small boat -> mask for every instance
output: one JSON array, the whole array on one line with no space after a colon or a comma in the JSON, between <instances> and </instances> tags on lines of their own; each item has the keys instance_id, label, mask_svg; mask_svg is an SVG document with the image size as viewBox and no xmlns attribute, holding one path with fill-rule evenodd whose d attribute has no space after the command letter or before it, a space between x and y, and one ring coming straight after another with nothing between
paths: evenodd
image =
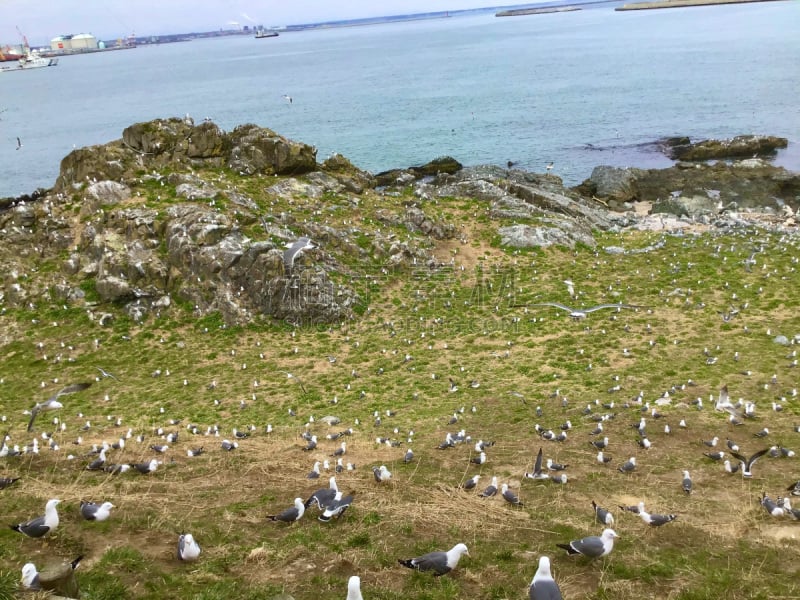
<instances>
[{"instance_id":1,"label":"small boat","mask_svg":"<svg viewBox=\"0 0 800 600\"><path fill-rule=\"evenodd\" d=\"M277 37L279 36L278 32L269 30L261 29L256 31L255 37L256 39L265 38Z\"/></svg>"},{"instance_id":2,"label":"small boat","mask_svg":"<svg viewBox=\"0 0 800 600\"><path fill-rule=\"evenodd\" d=\"M11 71L27 70L44 67L55 66L58 64L58 58L46 58L34 53L28 53L28 54L19 59L16 63L7 63L0 66L0 72Z\"/></svg>"}]
</instances>

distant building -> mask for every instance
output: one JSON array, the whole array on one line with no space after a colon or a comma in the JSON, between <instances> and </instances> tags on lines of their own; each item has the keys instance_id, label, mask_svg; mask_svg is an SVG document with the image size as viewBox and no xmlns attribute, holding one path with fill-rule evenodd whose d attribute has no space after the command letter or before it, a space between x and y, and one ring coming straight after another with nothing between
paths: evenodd
<instances>
[{"instance_id":1,"label":"distant building","mask_svg":"<svg viewBox=\"0 0 800 600\"><path fill-rule=\"evenodd\" d=\"M64 35L53 38L50 43L51 50L55 51L72 52L94 49L98 48L98 41L96 37L90 34L78 34L74 35Z\"/></svg>"}]
</instances>

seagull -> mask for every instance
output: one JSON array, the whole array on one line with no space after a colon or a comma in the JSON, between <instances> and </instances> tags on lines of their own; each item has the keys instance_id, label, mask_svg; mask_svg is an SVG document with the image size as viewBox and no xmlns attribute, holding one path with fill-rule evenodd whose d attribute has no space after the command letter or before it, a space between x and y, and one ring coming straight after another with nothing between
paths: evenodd
<instances>
[{"instance_id":1,"label":"seagull","mask_svg":"<svg viewBox=\"0 0 800 600\"><path fill-rule=\"evenodd\" d=\"M363 600L360 587L360 577L356 576L351 576L348 581L348 591L347 595L346 600Z\"/></svg>"},{"instance_id":2,"label":"seagull","mask_svg":"<svg viewBox=\"0 0 800 600\"><path fill-rule=\"evenodd\" d=\"M607 525L613 525L614 521L614 517L608 510L603 508L599 506L592 500L592 506L595 513L595 517L598 522Z\"/></svg>"},{"instance_id":3,"label":"seagull","mask_svg":"<svg viewBox=\"0 0 800 600\"><path fill-rule=\"evenodd\" d=\"M554 164L551 160L545 167L548 174L551 172L554 167Z\"/></svg>"},{"instance_id":4,"label":"seagull","mask_svg":"<svg viewBox=\"0 0 800 600\"><path fill-rule=\"evenodd\" d=\"M480 475L476 475L463 483L462 488L466 490L470 490L474 489L477 485L481 476Z\"/></svg>"},{"instance_id":5,"label":"seagull","mask_svg":"<svg viewBox=\"0 0 800 600\"><path fill-rule=\"evenodd\" d=\"M692 493L692 480L688 470L683 470L682 488L687 495Z\"/></svg>"},{"instance_id":6,"label":"seagull","mask_svg":"<svg viewBox=\"0 0 800 600\"><path fill-rule=\"evenodd\" d=\"M294 506L286 509L277 515L268 515L267 518L272 521L279 521L287 523L292 523L298 521L303 515L305 511L305 505L301 497L299 497L294 499Z\"/></svg>"},{"instance_id":7,"label":"seagull","mask_svg":"<svg viewBox=\"0 0 800 600\"><path fill-rule=\"evenodd\" d=\"M731 452L731 455L742 463L742 476L748 478L752 477L751 468L759 458L769 452L770 448L766 448L755 453L748 458L735 452Z\"/></svg>"},{"instance_id":8,"label":"seagull","mask_svg":"<svg viewBox=\"0 0 800 600\"><path fill-rule=\"evenodd\" d=\"M384 464L379 467L373 467L373 474L375 479L378 483L382 483L388 481L391 477L391 473Z\"/></svg>"},{"instance_id":9,"label":"seagull","mask_svg":"<svg viewBox=\"0 0 800 600\"><path fill-rule=\"evenodd\" d=\"M20 479L18 478L9 478L3 477L5 478L0 478L0 489L4 489L12 485L17 481Z\"/></svg>"},{"instance_id":10,"label":"seagull","mask_svg":"<svg viewBox=\"0 0 800 600\"><path fill-rule=\"evenodd\" d=\"M286 244L287 250L284 251L284 264L287 272L292 272L294 261L298 255L307 250L310 250L315 248L309 237L301 237L294 242Z\"/></svg>"},{"instance_id":11,"label":"seagull","mask_svg":"<svg viewBox=\"0 0 800 600\"><path fill-rule=\"evenodd\" d=\"M567 311L572 318L576 320L582 319L587 317L589 313L594 312L598 310L612 308L618 309L625 308L633 309L644 308L643 306L616 303L608 304L602 304L582 309L574 308L555 302L547 302L545 303L537 303L529 305L531 306L552 306Z\"/></svg>"},{"instance_id":12,"label":"seagull","mask_svg":"<svg viewBox=\"0 0 800 600\"><path fill-rule=\"evenodd\" d=\"M17 150L19 150L22 146L22 145L21 141L19 137L16 137L17 144L16 149Z\"/></svg>"},{"instance_id":13,"label":"seagull","mask_svg":"<svg viewBox=\"0 0 800 600\"><path fill-rule=\"evenodd\" d=\"M60 503L60 499L50 499L46 504L45 511L45 515L33 519L16 525L10 525L11 529L33 538L39 538L53 531L59 525L59 517L55 506Z\"/></svg>"},{"instance_id":14,"label":"seagull","mask_svg":"<svg viewBox=\"0 0 800 600\"><path fill-rule=\"evenodd\" d=\"M428 553L419 557L408 559L399 559L398 562L405 567L422 571L433 571L435 577L441 576L455 569L462 555L470 556L467 547L464 543L459 543L446 552L441 551Z\"/></svg>"},{"instance_id":15,"label":"seagull","mask_svg":"<svg viewBox=\"0 0 800 600\"><path fill-rule=\"evenodd\" d=\"M69 385L63 388L46 400L35 405L31 410L31 415L27 430L32 431L35 419L38 413L63 408L63 405L57 400L61 396L81 391L91 386L91 382L86 383L78 383Z\"/></svg>"},{"instance_id":16,"label":"seagull","mask_svg":"<svg viewBox=\"0 0 800 600\"><path fill-rule=\"evenodd\" d=\"M479 494L480 497L491 497L496 495L498 490L498 481L496 476L493 476L490 485L485 488L484 491Z\"/></svg>"},{"instance_id":17,"label":"seagull","mask_svg":"<svg viewBox=\"0 0 800 600\"><path fill-rule=\"evenodd\" d=\"M539 565L536 573L533 578L529 588L529 600L562 600L562 595L558 585L553 578L551 573L549 557L543 556L539 560Z\"/></svg>"},{"instance_id":18,"label":"seagull","mask_svg":"<svg viewBox=\"0 0 800 600\"><path fill-rule=\"evenodd\" d=\"M503 483L501 487L501 493L503 498L508 502L513 505L518 506L524 506L523 502L519 498L515 493L510 490L508 484Z\"/></svg>"},{"instance_id":19,"label":"seagull","mask_svg":"<svg viewBox=\"0 0 800 600\"><path fill-rule=\"evenodd\" d=\"M324 510L334 499L338 490L339 492L335 477L331 476L329 480L329 488L321 488L317 490L305 501L304 506L307 510L312 504L316 504L320 510Z\"/></svg>"},{"instance_id":20,"label":"seagull","mask_svg":"<svg viewBox=\"0 0 800 600\"><path fill-rule=\"evenodd\" d=\"M352 502L354 497L352 494L345 496L339 491L337 491L333 499L326 507L323 512L319 515L318 520L322 522L329 522L334 517L340 518L344 512L348 509Z\"/></svg>"},{"instance_id":21,"label":"seagull","mask_svg":"<svg viewBox=\"0 0 800 600\"><path fill-rule=\"evenodd\" d=\"M673 521L678 517L674 514L665 515L655 514L651 514L645 511L644 508L643 503L640 503L639 515L644 522L654 527L658 527Z\"/></svg>"},{"instance_id":22,"label":"seagull","mask_svg":"<svg viewBox=\"0 0 800 600\"><path fill-rule=\"evenodd\" d=\"M535 461L534 468L532 472L525 472L524 475L525 478L536 479L546 479L550 476L548 474L543 472L542 463L543 462L542 457L543 457L542 448L540 447Z\"/></svg>"},{"instance_id":23,"label":"seagull","mask_svg":"<svg viewBox=\"0 0 800 600\"><path fill-rule=\"evenodd\" d=\"M27 590L37 591L42 589L41 586L38 571L33 563L26 563L22 568L22 587ZM83 558L82 554L69 563L70 566L73 571L77 568L80 562Z\"/></svg>"},{"instance_id":24,"label":"seagull","mask_svg":"<svg viewBox=\"0 0 800 600\"><path fill-rule=\"evenodd\" d=\"M89 502L81 501L80 508L80 512L84 519L92 521L104 521L108 519L110 515L110 510L115 506L110 502L104 502L100 505L98 505L94 502Z\"/></svg>"},{"instance_id":25,"label":"seagull","mask_svg":"<svg viewBox=\"0 0 800 600\"><path fill-rule=\"evenodd\" d=\"M630 473L634 471L636 467L636 457L630 457L629 460L622 464L618 469L621 473Z\"/></svg>"},{"instance_id":26,"label":"seagull","mask_svg":"<svg viewBox=\"0 0 800 600\"><path fill-rule=\"evenodd\" d=\"M293 102L293 98L290 96L286 94L283 94L282 97L284 99L290 104L294 103Z\"/></svg>"},{"instance_id":27,"label":"seagull","mask_svg":"<svg viewBox=\"0 0 800 600\"><path fill-rule=\"evenodd\" d=\"M158 465L158 460L154 458L148 462L144 463L131 463L129 466L137 471L142 474L146 474L152 472L156 470Z\"/></svg>"},{"instance_id":28,"label":"seagull","mask_svg":"<svg viewBox=\"0 0 800 600\"><path fill-rule=\"evenodd\" d=\"M603 530L601 536L590 536L577 540L572 541L567 544L556 544L557 546L566 550L570 555L579 554L586 556L593 559L608 555L613 549L614 539L619 537L614 530L608 528Z\"/></svg>"},{"instance_id":29,"label":"seagull","mask_svg":"<svg viewBox=\"0 0 800 600\"><path fill-rule=\"evenodd\" d=\"M179 537L177 549L177 559L184 561L193 561L197 560L201 552L200 547L194 539L192 535L187 533L188 534L181 534Z\"/></svg>"},{"instance_id":30,"label":"seagull","mask_svg":"<svg viewBox=\"0 0 800 600\"><path fill-rule=\"evenodd\" d=\"M111 378L117 381L119 380L111 373L98 366L96 369L99 370L103 378Z\"/></svg>"}]
</instances>

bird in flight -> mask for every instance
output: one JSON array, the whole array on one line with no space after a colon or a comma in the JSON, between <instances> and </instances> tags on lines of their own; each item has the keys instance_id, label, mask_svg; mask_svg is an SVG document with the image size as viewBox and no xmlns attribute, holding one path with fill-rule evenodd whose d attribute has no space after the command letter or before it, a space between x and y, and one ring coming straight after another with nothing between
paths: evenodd
<instances>
[{"instance_id":1,"label":"bird in flight","mask_svg":"<svg viewBox=\"0 0 800 600\"><path fill-rule=\"evenodd\" d=\"M537 303L529 305L531 306L552 306L568 312L570 317L577 320L587 317L589 313L604 309L618 309L627 308L631 309L644 308L643 306L616 303L606 304L602 304L585 308L574 308L555 302L548 302L544 303Z\"/></svg>"},{"instance_id":2,"label":"bird in flight","mask_svg":"<svg viewBox=\"0 0 800 600\"><path fill-rule=\"evenodd\" d=\"M16 149L19 150L22 146L22 145L21 141L19 137L16 137L17 145Z\"/></svg>"},{"instance_id":3,"label":"bird in flight","mask_svg":"<svg viewBox=\"0 0 800 600\"><path fill-rule=\"evenodd\" d=\"M46 400L35 405L31 411L31 417L28 425L27 432L33 429L34 422L38 413L63 408L63 405L58 400L60 396L81 391L91 386L91 382L79 383L69 385L63 388Z\"/></svg>"},{"instance_id":4,"label":"bird in flight","mask_svg":"<svg viewBox=\"0 0 800 600\"><path fill-rule=\"evenodd\" d=\"M294 103L293 102L293 98L290 96L286 94L283 94L282 97L290 104Z\"/></svg>"}]
</instances>

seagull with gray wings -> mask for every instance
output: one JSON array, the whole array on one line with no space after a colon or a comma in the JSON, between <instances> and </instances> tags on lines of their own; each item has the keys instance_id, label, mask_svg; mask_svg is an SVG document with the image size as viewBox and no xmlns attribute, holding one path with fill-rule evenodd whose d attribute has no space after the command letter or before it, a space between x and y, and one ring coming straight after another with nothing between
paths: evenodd
<instances>
[{"instance_id":1,"label":"seagull with gray wings","mask_svg":"<svg viewBox=\"0 0 800 600\"><path fill-rule=\"evenodd\" d=\"M298 521L303 515L305 511L305 506L302 498L299 497L294 499L294 506L288 508L276 515L268 515L267 518L272 521L278 521L288 523L292 523Z\"/></svg>"},{"instance_id":2,"label":"seagull with gray wings","mask_svg":"<svg viewBox=\"0 0 800 600\"><path fill-rule=\"evenodd\" d=\"M559 587L552 576L549 557L543 556L540 557L537 571L533 578L529 588L529 600L562 600L562 595Z\"/></svg>"},{"instance_id":3,"label":"seagull with gray wings","mask_svg":"<svg viewBox=\"0 0 800 600\"><path fill-rule=\"evenodd\" d=\"M605 556L613 550L614 543L614 539L619 537L613 529L606 528L600 536L590 536L577 540L572 541L567 544L555 544L560 548L565 549L570 555L579 554L593 559Z\"/></svg>"},{"instance_id":4,"label":"seagull with gray wings","mask_svg":"<svg viewBox=\"0 0 800 600\"><path fill-rule=\"evenodd\" d=\"M63 388L44 401L36 404L31 410L31 415L28 426L27 431L32 431L36 417L39 413L63 408L63 404L57 400L62 396L81 391L86 389L92 385L91 381L86 383L81 383L71 384Z\"/></svg>"},{"instance_id":5,"label":"seagull with gray wings","mask_svg":"<svg viewBox=\"0 0 800 600\"><path fill-rule=\"evenodd\" d=\"M554 302L548 302L544 303L537 303L529 305L531 306L551 306L568 312L570 317L576 320L579 320L587 317L589 313L604 309L617 309L618 312L621 308L631 309L646 308L642 306L623 304L619 303L603 304L585 308L575 308Z\"/></svg>"},{"instance_id":6,"label":"seagull with gray wings","mask_svg":"<svg viewBox=\"0 0 800 600\"><path fill-rule=\"evenodd\" d=\"M286 244L286 249L284 252L284 264L287 272L290 274L293 268L294 262L299 255L306 250L310 250L315 248L309 237L301 237L293 242Z\"/></svg>"},{"instance_id":7,"label":"seagull with gray wings","mask_svg":"<svg viewBox=\"0 0 800 600\"><path fill-rule=\"evenodd\" d=\"M462 555L470 556L467 547L464 543L459 543L446 552L442 551L432 552L410 559L399 559L398 562L405 567L422 571L432 571L435 577L444 575L456 568Z\"/></svg>"},{"instance_id":8,"label":"seagull with gray wings","mask_svg":"<svg viewBox=\"0 0 800 600\"><path fill-rule=\"evenodd\" d=\"M29 537L36 538L42 537L55 530L59 523L59 518L56 507L60 503L60 499L51 499L46 503L45 514L25 522L10 526L10 528Z\"/></svg>"}]
</instances>

